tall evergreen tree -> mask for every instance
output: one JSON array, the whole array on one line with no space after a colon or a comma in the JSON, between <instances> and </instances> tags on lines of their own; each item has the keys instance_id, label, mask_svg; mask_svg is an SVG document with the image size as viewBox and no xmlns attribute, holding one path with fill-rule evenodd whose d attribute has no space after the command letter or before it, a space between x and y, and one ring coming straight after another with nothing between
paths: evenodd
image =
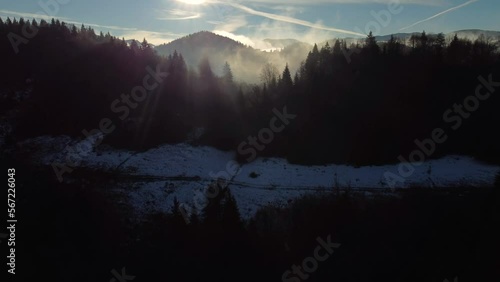
<instances>
[{"instance_id":1,"label":"tall evergreen tree","mask_svg":"<svg viewBox=\"0 0 500 282\"><path fill-rule=\"evenodd\" d=\"M435 45L438 48L442 50L442 49L446 47L446 43L445 36L443 33L439 33L436 38Z\"/></svg>"},{"instance_id":2,"label":"tall evergreen tree","mask_svg":"<svg viewBox=\"0 0 500 282\"><path fill-rule=\"evenodd\" d=\"M212 197L209 199L207 204L202 211L202 218L204 223L210 226L212 226L220 224L222 217L223 212L223 208L224 190L219 190L219 194L218 192L215 197Z\"/></svg>"},{"instance_id":3,"label":"tall evergreen tree","mask_svg":"<svg viewBox=\"0 0 500 282\"><path fill-rule=\"evenodd\" d=\"M230 66L228 62L226 61L223 68L223 78L226 84L231 85L233 84L233 74Z\"/></svg>"},{"instance_id":4,"label":"tall evergreen tree","mask_svg":"<svg viewBox=\"0 0 500 282\"><path fill-rule=\"evenodd\" d=\"M376 39L371 30L365 40L365 44L364 48L369 54L374 55L379 54L380 52L380 47L379 47Z\"/></svg>"},{"instance_id":5,"label":"tall evergreen tree","mask_svg":"<svg viewBox=\"0 0 500 282\"><path fill-rule=\"evenodd\" d=\"M288 63L287 63L282 75L280 83L283 91L290 91L293 86L293 83L291 75L289 68Z\"/></svg>"},{"instance_id":6,"label":"tall evergreen tree","mask_svg":"<svg viewBox=\"0 0 500 282\"><path fill-rule=\"evenodd\" d=\"M140 53L140 49L139 45L136 40L132 40L130 44L130 49L135 53L133 54L138 54Z\"/></svg>"},{"instance_id":7,"label":"tall evergreen tree","mask_svg":"<svg viewBox=\"0 0 500 282\"><path fill-rule=\"evenodd\" d=\"M294 86L296 86L300 83L300 79L299 74L300 73L296 72L294 78Z\"/></svg>"},{"instance_id":8,"label":"tall evergreen tree","mask_svg":"<svg viewBox=\"0 0 500 282\"><path fill-rule=\"evenodd\" d=\"M336 55L340 55L342 54L341 45L341 41L337 39L334 44L333 50L333 54Z\"/></svg>"},{"instance_id":9,"label":"tall evergreen tree","mask_svg":"<svg viewBox=\"0 0 500 282\"><path fill-rule=\"evenodd\" d=\"M394 37L394 35L391 35L391 37L387 44L387 53L390 55L400 55L403 48L403 44L400 43L398 38Z\"/></svg>"},{"instance_id":10,"label":"tall evergreen tree","mask_svg":"<svg viewBox=\"0 0 500 282\"><path fill-rule=\"evenodd\" d=\"M76 26L77 25L72 25L71 31L71 35L74 37L76 37L78 34L78 30Z\"/></svg>"},{"instance_id":11,"label":"tall evergreen tree","mask_svg":"<svg viewBox=\"0 0 500 282\"><path fill-rule=\"evenodd\" d=\"M200 77L200 79L204 80L209 81L213 80L215 76L212 70L208 57L204 57L200 62L198 69Z\"/></svg>"},{"instance_id":12,"label":"tall evergreen tree","mask_svg":"<svg viewBox=\"0 0 500 282\"><path fill-rule=\"evenodd\" d=\"M241 229L242 223L240 213L237 204L236 200L232 194L229 188L226 188L224 195L224 199L222 219L222 223L225 229L234 230Z\"/></svg>"}]
</instances>

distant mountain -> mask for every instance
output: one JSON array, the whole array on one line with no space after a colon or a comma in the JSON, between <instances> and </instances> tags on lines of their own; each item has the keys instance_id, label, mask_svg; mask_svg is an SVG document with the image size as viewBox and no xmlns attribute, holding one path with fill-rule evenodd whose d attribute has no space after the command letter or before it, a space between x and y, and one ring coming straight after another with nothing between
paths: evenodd
<instances>
[{"instance_id":1,"label":"distant mountain","mask_svg":"<svg viewBox=\"0 0 500 282\"><path fill-rule=\"evenodd\" d=\"M206 31L203 31L180 38L169 43L156 46L155 49L160 55L168 56L176 51L182 54L188 66L194 70L198 70L198 65L202 58L207 57L210 61L213 72L219 75L222 74L223 65L227 62L231 65L235 79L254 83L259 82L259 76L262 69L265 64L270 62L275 64L281 72L287 63L293 76L299 68L301 63L306 59L308 52L312 50L313 45L294 39L266 39L263 41L269 45L269 50L277 49L280 51L267 52L255 49L229 38ZM500 42L500 32L472 29L452 32L445 34L446 38L450 39L456 34L461 38L467 38L473 41L483 34L486 38L491 38L495 42ZM404 41L407 41L412 35L421 33L397 33L392 35ZM349 38L339 38L348 42L347 45L362 43L364 38ZM391 35L376 36L377 41L382 42L386 42L390 39ZM318 43L319 48L323 46L328 42L332 47L337 39L330 40Z\"/></svg>"},{"instance_id":2,"label":"distant mountain","mask_svg":"<svg viewBox=\"0 0 500 282\"><path fill-rule=\"evenodd\" d=\"M400 33L392 34L388 35L376 36L376 40L379 42L387 42L390 40L391 36L395 36L394 37L405 41L411 38L411 36L415 35L419 35L422 33L420 32L415 32L413 33Z\"/></svg>"},{"instance_id":3,"label":"distant mountain","mask_svg":"<svg viewBox=\"0 0 500 282\"><path fill-rule=\"evenodd\" d=\"M203 31L196 33L180 38L169 43L160 45L155 48L158 53L162 55L167 55L171 54L175 51L180 52L188 59L191 58L197 61L204 55L208 55L213 53L213 51L224 52L228 51L233 52L248 48L248 47L239 42L233 40L229 38L206 31ZM202 47L204 52L199 52ZM193 58L195 54L198 58Z\"/></svg>"},{"instance_id":4,"label":"distant mountain","mask_svg":"<svg viewBox=\"0 0 500 282\"><path fill-rule=\"evenodd\" d=\"M474 29L469 29L471 30L461 30L447 34L447 36L452 37L453 37L456 33L459 38L466 38L472 40L476 40L479 36L483 35L487 38L491 38L493 40L497 42L500 41L500 32L498 31L490 31Z\"/></svg>"},{"instance_id":5,"label":"distant mountain","mask_svg":"<svg viewBox=\"0 0 500 282\"><path fill-rule=\"evenodd\" d=\"M176 51L182 54L188 66L196 71L200 62L205 56L209 59L213 72L219 75L222 75L222 69L226 61L231 65L235 79L257 82L260 70L267 60L264 52L254 49L232 39L205 31L186 36L166 44L159 45L154 49L161 55L168 56Z\"/></svg>"},{"instance_id":6,"label":"distant mountain","mask_svg":"<svg viewBox=\"0 0 500 282\"><path fill-rule=\"evenodd\" d=\"M461 30L448 33L445 34L445 38L449 39L453 38L456 33L459 38L465 38L469 39L473 41L483 35L487 38L491 38L495 42L500 42L500 31L491 31L475 29L471 29L469 30ZM410 39L412 35L420 35L422 32L415 32L411 33L400 33L384 35L374 36L378 42L386 42L390 40L391 36L398 38L403 41L406 41ZM338 38L346 41L348 46L352 43L362 42L365 38L353 38L349 37L347 38ZM336 39L327 40L330 45L333 45ZM325 45L327 41L318 44L320 47ZM431 35L435 33L427 33Z\"/></svg>"},{"instance_id":7,"label":"distant mountain","mask_svg":"<svg viewBox=\"0 0 500 282\"><path fill-rule=\"evenodd\" d=\"M477 39L482 35L486 37L486 38L490 38L497 42L500 37L500 32L496 31L490 31L475 29L469 30L462 30L451 32L444 35L448 39L454 38L455 34L460 38L465 38L469 39L473 41ZM393 34L393 36L398 38L407 40L413 35L417 35L422 34L419 32L417 33L401 33ZM390 39L391 35L386 35L384 36L377 36L376 39L381 42L386 42ZM429 33L432 34L434 33Z\"/></svg>"},{"instance_id":8,"label":"distant mountain","mask_svg":"<svg viewBox=\"0 0 500 282\"><path fill-rule=\"evenodd\" d=\"M286 48L281 52L266 52L252 48L229 38L205 31L196 33L186 36L166 44L159 45L154 49L161 55L168 56L176 51L182 54L188 66L194 70L197 70L199 62L205 57L209 59L213 72L221 76L223 67L226 61L230 64L236 80L245 81L253 83L259 82L260 73L264 65L269 62L274 63L281 72L284 68L287 62L293 75L299 67L301 62L306 58L311 46L296 40L268 40L268 44L281 44Z\"/></svg>"}]
</instances>

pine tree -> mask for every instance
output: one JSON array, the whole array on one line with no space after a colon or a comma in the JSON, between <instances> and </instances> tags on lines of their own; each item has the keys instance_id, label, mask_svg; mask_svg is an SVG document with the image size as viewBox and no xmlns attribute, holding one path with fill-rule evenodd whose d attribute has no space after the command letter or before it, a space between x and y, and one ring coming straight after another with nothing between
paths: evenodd
<instances>
[{"instance_id":1,"label":"pine tree","mask_svg":"<svg viewBox=\"0 0 500 282\"><path fill-rule=\"evenodd\" d=\"M171 213L173 216L174 217L181 215L180 210L180 203L177 198L178 197L174 197L172 209L171 207Z\"/></svg>"},{"instance_id":2,"label":"pine tree","mask_svg":"<svg viewBox=\"0 0 500 282\"><path fill-rule=\"evenodd\" d=\"M78 34L78 30L76 26L77 25L72 25L71 32L71 36L76 37Z\"/></svg>"},{"instance_id":3,"label":"pine tree","mask_svg":"<svg viewBox=\"0 0 500 282\"><path fill-rule=\"evenodd\" d=\"M226 188L224 195L224 199L222 219L222 224L226 230L237 230L242 227L242 223L240 213L238 208L237 203L229 188Z\"/></svg>"},{"instance_id":4,"label":"pine tree","mask_svg":"<svg viewBox=\"0 0 500 282\"><path fill-rule=\"evenodd\" d=\"M214 197L209 199L208 203L202 211L202 218L204 223L210 226L217 225L221 222L222 216L223 211L222 202L224 195L224 191L219 191L219 193Z\"/></svg>"},{"instance_id":5,"label":"pine tree","mask_svg":"<svg viewBox=\"0 0 500 282\"><path fill-rule=\"evenodd\" d=\"M370 32L365 40L365 50L367 50L371 55L375 55L380 53L380 48L377 43L375 36L373 36L373 34L370 30Z\"/></svg>"},{"instance_id":6,"label":"pine tree","mask_svg":"<svg viewBox=\"0 0 500 282\"><path fill-rule=\"evenodd\" d=\"M293 81L292 80L290 71L287 63L282 75L280 83L281 86L284 91L290 91L293 85Z\"/></svg>"},{"instance_id":7,"label":"pine tree","mask_svg":"<svg viewBox=\"0 0 500 282\"><path fill-rule=\"evenodd\" d=\"M440 54L441 54L443 50L446 46L446 42L445 37L443 33L439 33L436 38L434 45L434 47L437 53Z\"/></svg>"},{"instance_id":8,"label":"pine tree","mask_svg":"<svg viewBox=\"0 0 500 282\"><path fill-rule=\"evenodd\" d=\"M316 76L316 75L319 71L320 55L317 45L318 44L315 44L312 51L310 52L309 53L306 59L304 67L307 78L308 79L312 81Z\"/></svg>"},{"instance_id":9,"label":"pine tree","mask_svg":"<svg viewBox=\"0 0 500 282\"><path fill-rule=\"evenodd\" d=\"M420 37L420 46L424 51L427 50L428 44L429 39L428 36L427 36L425 31L423 31Z\"/></svg>"},{"instance_id":10,"label":"pine tree","mask_svg":"<svg viewBox=\"0 0 500 282\"><path fill-rule=\"evenodd\" d=\"M333 50L333 54L335 55L339 55L342 54L341 45L341 41L340 41L337 39L334 44Z\"/></svg>"},{"instance_id":11,"label":"pine tree","mask_svg":"<svg viewBox=\"0 0 500 282\"><path fill-rule=\"evenodd\" d=\"M130 49L136 54L137 54L141 51L140 50L139 46L136 40L132 40L130 44Z\"/></svg>"},{"instance_id":12,"label":"pine tree","mask_svg":"<svg viewBox=\"0 0 500 282\"><path fill-rule=\"evenodd\" d=\"M87 31L86 27L82 24L80 28L80 35L82 39L88 38L87 37Z\"/></svg>"},{"instance_id":13,"label":"pine tree","mask_svg":"<svg viewBox=\"0 0 500 282\"><path fill-rule=\"evenodd\" d=\"M332 53L332 49L329 44L328 41L327 41L325 45L322 49L321 52L323 56L327 56L331 54Z\"/></svg>"},{"instance_id":14,"label":"pine tree","mask_svg":"<svg viewBox=\"0 0 500 282\"><path fill-rule=\"evenodd\" d=\"M443 48L447 45L446 44L445 35L443 33L439 33L436 38L436 46Z\"/></svg>"},{"instance_id":15,"label":"pine tree","mask_svg":"<svg viewBox=\"0 0 500 282\"><path fill-rule=\"evenodd\" d=\"M223 68L223 78L226 84L231 85L233 84L233 74L230 66L228 62L225 62L225 64Z\"/></svg>"},{"instance_id":16,"label":"pine tree","mask_svg":"<svg viewBox=\"0 0 500 282\"><path fill-rule=\"evenodd\" d=\"M200 62L198 69L199 69L199 74L201 79L209 81L214 79L214 74L210 65L209 59L206 57L204 57Z\"/></svg>"},{"instance_id":17,"label":"pine tree","mask_svg":"<svg viewBox=\"0 0 500 282\"><path fill-rule=\"evenodd\" d=\"M392 55L400 55L403 45L400 43L398 38L395 38L392 34L391 37L387 44L387 54Z\"/></svg>"},{"instance_id":18,"label":"pine tree","mask_svg":"<svg viewBox=\"0 0 500 282\"><path fill-rule=\"evenodd\" d=\"M141 50L148 50L150 48L150 44L147 42L146 38L144 38L141 44Z\"/></svg>"}]
</instances>

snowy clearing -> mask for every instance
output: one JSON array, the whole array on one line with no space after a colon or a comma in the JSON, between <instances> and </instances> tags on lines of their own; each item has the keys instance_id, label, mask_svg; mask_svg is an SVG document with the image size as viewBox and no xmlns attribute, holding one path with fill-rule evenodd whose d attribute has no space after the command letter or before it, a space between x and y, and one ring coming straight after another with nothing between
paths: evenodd
<instances>
[{"instance_id":1,"label":"snowy clearing","mask_svg":"<svg viewBox=\"0 0 500 282\"><path fill-rule=\"evenodd\" d=\"M237 200L243 218L250 218L260 207L270 204L282 205L304 194L319 191L331 191L335 188L389 189L384 176L386 172L398 173L398 164L379 166L357 167L342 165L308 166L289 164L285 159L273 158L260 158L252 163L238 166L234 163L236 152L225 152L209 147L194 147L188 144L164 145L141 153L119 150L102 145L82 153L80 167L129 175L128 182L115 186L114 191L125 196L139 215L155 211L168 211L171 207L173 198L177 197L181 203L192 204L205 188L219 177L232 178L230 187ZM459 156L449 156L441 159L428 161L420 166L415 166L415 172L397 187L403 189L411 186L428 187L453 187L461 185L474 186L491 186L500 167L478 162L469 157ZM54 162L64 163L67 153L66 146L74 146L80 142L66 136L52 137L43 136L25 141L19 145L23 152L32 152L32 163L49 166ZM69 173L64 177L71 177Z\"/></svg>"}]
</instances>

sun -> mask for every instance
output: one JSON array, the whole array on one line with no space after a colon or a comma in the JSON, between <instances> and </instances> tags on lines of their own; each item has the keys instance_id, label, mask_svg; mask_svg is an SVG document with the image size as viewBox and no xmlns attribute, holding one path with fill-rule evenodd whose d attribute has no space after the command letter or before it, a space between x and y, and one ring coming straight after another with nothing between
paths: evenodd
<instances>
[{"instance_id":1,"label":"sun","mask_svg":"<svg viewBox=\"0 0 500 282\"><path fill-rule=\"evenodd\" d=\"M179 2L191 5L200 5L205 3L206 2L208 1L204 0L176 0Z\"/></svg>"}]
</instances>

